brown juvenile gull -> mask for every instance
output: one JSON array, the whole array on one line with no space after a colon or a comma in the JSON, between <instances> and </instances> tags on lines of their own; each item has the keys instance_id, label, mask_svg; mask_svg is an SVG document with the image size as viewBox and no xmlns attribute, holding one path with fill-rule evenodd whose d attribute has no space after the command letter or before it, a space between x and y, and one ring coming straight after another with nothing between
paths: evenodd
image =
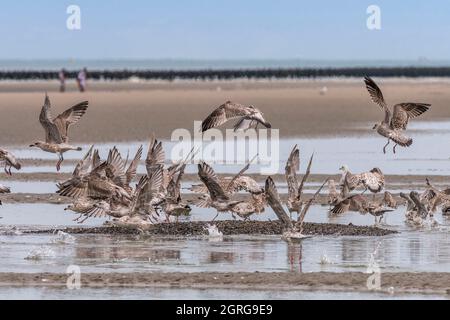
<instances>
[{"instance_id":1,"label":"brown juvenile gull","mask_svg":"<svg viewBox=\"0 0 450 320\"><path fill-rule=\"evenodd\" d=\"M263 114L260 110L255 107L251 105L247 106L229 101L227 101L212 112L202 123L202 133L210 129L221 125L227 122L232 119L239 119L238 123L234 126L234 130L246 130L250 128L255 127L256 128L259 123L263 125L267 128L271 128L271 125L264 119Z\"/></svg>"},{"instance_id":2,"label":"brown juvenile gull","mask_svg":"<svg viewBox=\"0 0 450 320\"><path fill-rule=\"evenodd\" d=\"M348 192L350 192L357 188L362 183L360 174L353 174L349 169L347 165L343 165L338 169L342 171L342 175L339 184L341 188L341 197L344 198L348 196Z\"/></svg>"},{"instance_id":3,"label":"brown juvenile gull","mask_svg":"<svg viewBox=\"0 0 450 320\"><path fill-rule=\"evenodd\" d=\"M370 77L365 77L364 80L372 101L378 105L385 112L385 117L383 121L374 125L373 129L377 131L381 136L388 138L388 141L383 148L383 152L386 153L386 148L389 144L391 140L395 143L393 150L394 154L396 151L396 146L399 145L403 147L409 147L413 142L412 138L409 137L402 132L406 130L409 120L421 115L428 110L431 105L424 103L414 103L410 102L397 104L393 106L393 114L385 101L382 93L380 89Z\"/></svg>"},{"instance_id":4,"label":"brown juvenile gull","mask_svg":"<svg viewBox=\"0 0 450 320\"><path fill-rule=\"evenodd\" d=\"M364 172L359 174L355 174L351 173L346 164L339 169L343 171L340 183L341 187L345 184L347 188L342 188L342 195L344 199L348 195L347 192L352 191L360 186L364 187L363 193L368 190L374 194L380 192L384 188L385 182L384 176L382 172L379 168L373 168L368 172Z\"/></svg>"},{"instance_id":5,"label":"brown juvenile gull","mask_svg":"<svg viewBox=\"0 0 450 320\"><path fill-rule=\"evenodd\" d=\"M275 213L283 226L283 230L282 239L288 241L296 240L300 240L306 236L303 233L303 226L305 217L310 207L326 183L328 179L323 183L310 200L306 203L298 217L297 221L295 223L288 215L282 206L280 198L275 184L272 178L270 176L266 179L265 186L265 191L267 202L272 209Z\"/></svg>"},{"instance_id":6,"label":"brown juvenile gull","mask_svg":"<svg viewBox=\"0 0 450 320\"><path fill-rule=\"evenodd\" d=\"M388 191L385 191L383 199L383 204L390 208L396 209L398 206L397 202L394 198L392 194Z\"/></svg>"},{"instance_id":7,"label":"brown juvenile gull","mask_svg":"<svg viewBox=\"0 0 450 320\"><path fill-rule=\"evenodd\" d=\"M349 211L358 212L364 215L368 213L375 217L375 223L380 222L382 218L385 213L394 211L391 209L384 208L383 203L377 203L373 201L369 201L366 197L360 194L356 194L347 197L336 204L329 212L335 215L342 214ZM379 217L379 221L377 221L377 217Z\"/></svg>"},{"instance_id":8,"label":"brown juvenile gull","mask_svg":"<svg viewBox=\"0 0 450 320\"><path fill-rule=\"evenodd\" d=\"M243 190L248 192L252 194L259 194L263 192L263 190L259 184L252 178L243 174L249 169L251 163L256 159L257 155L247 163L235 176L231 177L217 177L219 184L225 191L227 195L231 195L235 193ZM202 193L204 194L208 192L207 187L203 184L195 184L190 187L189 190L195 193Z\"/></svg>"},{"instance_id":9,"label":"brown juvenile gull","mask_svg":"<svg viewBox=\"0 0 450 320\"><path fill-rule=\"evenodd\" d=\"M285 169L285 175L287 183L288 189L288 195L287 206L290 213L296 212L298 215L302 210L303 203L302 196L303 188L306 181L309 176L311 171L311 167L314 155L315 154L311 155L305 174L304 174L300 183L298 181L297 173L300 165L299 150L296 144L291 152L286 164Z\"/></svg>"},{"instance_id":10,"label":"brown juvenile gull","mask_svg":"<svg viewBox=\"0 0 450 320\"><path fill-rule=\"evenodd\" d=\"M422 225L425 220L430 213L430 211L426 207L424 199L421 199L420 195L415 191L410 191L409 195L402 193L399 195L407 201L407 208L405 216L408 222L412 222L416 225ZM432 217L432 215L429 216Z\"/></svg>"},{"instance_id":11,"label":"brown juvenile gull","mask_svg":"<svg viewBox=\"0 0 450 320\"><path fill-rule=\"evenodd\" d=\"M327 199L328 204L333 205L335 205L339 200L340 202L340 196L337 190L337 186L335 180L331 179L328 181L327 188L328 186L328 201Z\"/></svg>"},{"instance_id":12,"label":"brown juvenile gull","mask_svg":"<svg viewBox=\"0 0 450 320\"><path fill-rule=\"evenodd\" d=\"M36 141L29 147L37 147L46 152L55 153L59 155L59 160L56 165L57 172L60 170L60 166L64 159L62 154L70 150L81 151L81 147L76 147L69 144L68 130L70 126L78 122L80 118L84 115L88 107L88 102L86 101L80 103L68 109L54 118L52 118L50 100L46 93L45 101L40 113L39 120L45 131L45 141Z\"/></svg>"},{"instance_id":13,"label":"brown juvenile gull","mask_svg":"<svg viewBox=\"0 0 450 320\"><path fill-rule=\"evenodd\" d=\"M83 221L91 217L101 217L108 216L118 218L120 222L138 224L151 224L150 218L145 211L145 213L141 211L141 206L143 202L141 200L144 187L149 181L148 176L142 176L131 196L131 201L127 203L112 201L105 201L103 200L95 202L92 206L79 211L85 218Z\"/></svg>"},{"instance_id":14,"label":"brown juvenile gull","mask_svg":"<svg viewBox=\"0 0 450 320\"><path fill-rule=\"evenodd\" d=\"M9 187L4 186L0 184L0 194L6 193L10 193L11 192ZM0 205L2 205L2 201L0 199Z\"/></svg>"},{"instance_id":15,"label":"brown juvenile gull","mask_svg":"<svg viewBox=\"0 0 450 320\"><path fill-rule=\"evenodd\" d=\"M440 205L443 213L445 213L450 204L450 188L444 189L445 190L440 190L433 186L428 178L426 178L426 182L427 186L426 190L421 194L420 198L421 202L427 203L428 210L431 216L433 214Z\"/></svg>"},{"instance_id":16,"label":"brown juvenile gull","mask_svg":"<svg viewBox=\"0 0 450 320\"><path fill-rule=\"evenodd\" d=\"M167 195L164 200L162 204L162 208L164 212L167 216L168 221L170 216L175 216L177 222L180 215L181 216L190 216L191 208L186 202L182 201L181 194L181 181L185 171L186 164L182 164L176 178L170 180L167 189Z\"/></svg>"},{"instance_id":17,"label":"brown juvenile gull","mask_svg":"<svg viewBox=\"0 0 450 320\"><path fill-rule=\"evenodd\" d=\"M11 167L14 167L15 169L20 170L21 169L21 165L14 155L10 152L4 149L0 148L0 165L4 165L4 170L6 174L11 175L12 175L11 171Z\"/></svg>"},{"instance_id":18,"label":"brown juvenile gull","mask_svg":"<svg viewBox=\"0 0 450 320\"><path fill-rule=\"evenodd\" d=\"M213 169L207 164L202 160L198 165L198 175L201 181L204 183L208 190L209 194L208 193L209 199L206 200L209 207L213 207L217 210L217 214L212 221L216 219L220 212L228 212L232 211L233 207L244 201L237 201L231 200L224 190L220 185L217 177Z\"/></svg>"}]
</instances>

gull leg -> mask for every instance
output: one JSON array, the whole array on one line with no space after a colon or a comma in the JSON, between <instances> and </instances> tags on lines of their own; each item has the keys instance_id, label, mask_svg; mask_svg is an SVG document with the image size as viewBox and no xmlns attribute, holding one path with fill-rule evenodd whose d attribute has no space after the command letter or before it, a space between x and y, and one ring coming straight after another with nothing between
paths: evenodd
<instances>
[{"instance_id":1,"label":"gull leg","mask_svg":"<svg viewBox=\"0 0 450 320\"><path fill-rule=\"evenodd\" d=\"M388 141L383 148L383 152L385 155L386 151L386 147L390 144L390 139L388 139Z\"/></svg>"},{"instance_id":2,"label":"gull leg","mask_svg":"<svg viewBox=\"0 0 450 320\"><path fill-rule=\"evenodd\" d=\"M219 213L218 211L216 215L211 221L212 222L214 222L217 217L218 217Z\"/></svg>"},{"instance_id":3,"label":"gull leg","mask_svg":"<svg viewBox=\"0 0 450 320\"><path fill-rule=\"evenodd\" d=\"M11 170L11 166L10 165L8 169L8 173L11 177L12 175Z\"/></svg>"},{"instance_id":4,"label":"gull leg","mask_svg":"<svg viewBox=\"0 0 450 320\"><path fill-rule=\"evenodd\" d=\"M80 220L83 215L84 214L80 214L79 216L74 219L73 220L73 221L77 221Z\"/></svg>"},{"instance_id":5,"label":"gull leg","mask_svg":"<svg viewBox=\"0 0 450 320\"><path fill-rule=\"evenodd\" d=\"M84 223L89 217L90 216L86 216L84 219L78 222L80 224Z\"/></svg>"},{"instance_id":6,"label":"gull leg","mask_svg":"<svg viewBox=\"0 0 450 320\"><path fill-rule=\"evenodd\" d=\"M396 148L397 144L395 144L393 148L393 152L395 155L396 151Z\"/></svg>"},{"instance_id":7,"label":"gull leg","mask_svg":"<svg viewBox=\"0 0 450 320\"><path fill-rule=\"evenodd\" d=\"M59 173L60 170L60 166L62 163L64 159L62 153L60 153L59 156L59 160L56 165L56 168Z\"/></svg>"}]
</instances>

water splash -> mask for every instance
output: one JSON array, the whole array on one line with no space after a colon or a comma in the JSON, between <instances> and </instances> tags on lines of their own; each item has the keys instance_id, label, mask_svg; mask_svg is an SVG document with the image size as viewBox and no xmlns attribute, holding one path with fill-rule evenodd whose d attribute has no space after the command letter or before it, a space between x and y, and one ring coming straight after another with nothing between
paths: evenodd
<instances>
[{"instance_id":1,"label":"water splash","mask_svg":"<svg viewBox=\"0 0 450 320\"><path fill-rule=\"evenodd\" d=\"M55 237L52 240L51 238L51 243L56 244L71 244L75 243L75 237L69 234L62 231L58 230Z\"/></svg>"},{"instance_id":2,"label":"water splash","mask_svg":"<svg viewBox=\"0 0 450 320\"><path fill-rule=\"evenodd\" d=\"M34 261L42 260L47 258L51 258L55 257L55 253L50 247L46 246L41 246L41 247L31 250L28 254L24 259L27 260L36 260Z\"/></svg>"},{"instance_id":3,"label":"water splash","mask_svg":"<svg viewBox=\"0 0 450 320\"><path fill-rule=\"evenodd\" d=\"M329 265L334 263L325 253L321 256L319 264L324 265Z\"/></svg>"},{"instance_id":4,"label":"water splash","mask_svg":"<svg viewBox=\"0 0 450 320\"><path fill-rule=\"evenodd\" d=\"M13 227L8 226L4 228L1 228L0 231L0 235L11 236L22 235L22 233L21 231L16 228L18 227L12 226Z\"/></svg>"},{"instance_id":5,"label":"water splash","mask_svg":"<svg viewBox=\"0 0 450 320\"><path fill-rule=\"evenodd\" d=\"M213 224L207 224L204 228L208 233L208 235L210 239L221 240L223 237L223 233L220 231L219 230L217 226Z\"/></svg>"}]
</instances>

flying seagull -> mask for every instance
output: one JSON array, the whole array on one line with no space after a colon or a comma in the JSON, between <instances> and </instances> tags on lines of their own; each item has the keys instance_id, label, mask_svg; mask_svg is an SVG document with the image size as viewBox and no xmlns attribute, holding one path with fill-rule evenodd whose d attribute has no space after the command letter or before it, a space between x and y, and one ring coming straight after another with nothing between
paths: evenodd
<instances>
[{"instance_id":1,"label":"flying seagull","mask_svg":"<svg viewBox=\"0 0 450 320\"><path fill-rule=\"evenodd\" d=\"M232 119L240 119L234 127L234 131L241 130L246 130L250 128L255 127L256 128L259 123L267 128L271 128L271 124L264 119L263 114L260 110L255 107L251 105L247 106L229 101L227 101L212 112L202 123L202 133L210 129L221 125L227 122Z\"/></svg>"},{"instance_id":2,"label":"flying seagull","mask_svg":"<svg viewBox=\"0 0 450 320\"><path fill-rule=\"evenodd\" d=\"M53 119L51 115L51 108L50 99L46 93L45 101L40 113L39 120L45 131L45 141L37 141L30 145L30 147L37 147L44 151L59 154L59 160L56 166L57 171L60 171L60 166L64 159L62 154L70 150L81 151L81 147L76 147L69 144L68 130L70 126L78 122L80 118L84 115L88 107L88 102L86 101L80 103L68 109Z\"/></svg>"},{"instance_id":3,"label":"flying seagull","mask_svg":"<svg viewBox=\"0 0 450 320\"><path fill-rule=\"evenodd\" d=\"M431 105L424 103L414 103L410 102L397 104L393 106L393 112L388 106L385 101L382 93L380 89L370 77L365 77L364 80L366 87L370 95L372 101L378 105L383 110L385 114L383 121L374 125L373 129L377 131L381 136L388 138L388 141L383 148L383 152L386 153L386 148L389 144L391 140L395 143L393 150L394 154L396 151L396 146L399 145L403 147L408 147L413 143L413 139L405 134L404 132L407 128L409 120L421 115L428 110Z\"/></svg>"}]
</instances>

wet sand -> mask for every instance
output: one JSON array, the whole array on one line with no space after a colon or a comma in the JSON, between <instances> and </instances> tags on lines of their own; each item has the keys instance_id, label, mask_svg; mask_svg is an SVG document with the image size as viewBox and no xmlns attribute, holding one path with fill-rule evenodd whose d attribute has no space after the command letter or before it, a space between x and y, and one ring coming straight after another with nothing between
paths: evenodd
<instances>
[{"instance_id":1,"label":"wet sand","mask_svg":"<svg viewBox=\"0 0 450 320\"><path fill-rule=\"evenodd\" d=\"M70 234L140 234L144 233L148 235L183 236L198 236L207 235L206 226L209 222L198 221L191 222L165 223L147 226L134 227L113 223L109 226L101 227L85 227L75 228L71 227L60 230ZM371 226L361 226L326 223L309 223L305 222L303 228L304 235L328 235L351 236L383 236L398 232ZM245 234L274 235L279 235L283 232L282 224L278 221L240 221L227 220L223 221L215 221L216 228L225 235L241 235ZM36 234L41 233L54 233L55 229L48 229L46 230L40 230L24 231L24 233L32 233Z\"/></svg>"},{"instance_id":2,"label":"wet sand","mask_svg":"<svg viewBox=\"0 0 450 320\"><path fill-rule=\"evenodd\" d=\"M352 127L359 124L379 122L384 116L377 106L371 102L362 81L318 81L311 80L290 82L268 81L256 82L246 81L216 82L189 82L179 83L163 82L136 84L128 82L117 82L91 83L91 90L85 93L71 92L62 93L54 92L57 88L57 82L25 82L0 83L0 145L28 145L33 141L44 137L43 131L37 119L43 102L45 90L50 93L54 115L83 100L89 100L90 106L86 116L72 129L71 138L73 142L107 142L142 141L154 131L160 139L169 139L174 128L186 128L192 132L194 120L202 120L216 107L228 100L254 105L261 109L274 128L280 128L280 137L305 137L367 134L371 134L370 125L365 129ZM379 83L388 102L393 104L404 100L431 103L433 112L427 112L416 121L440 120L449 119L450 88L446 82L421 82L382 80ZM319 89L327 85L328 91L326 95L319 95Z\"/></svg>"},{"instance_id":3,"label":"wet sand","mask_svg":"<svg viewBox=\"0 0 450 320\"><path fill-rule=\"evenodd\" d=\"M301 273L291 273L239 272L233 273L201 272L185 273L177 272L165 273L156 272L152 273L110 273L106 274L92 273L81 273L81 287L101 288L108 287L121 287L125 288L136 287L146 288L157 287L211 289L211 288L234 289L273 290L319 290L342 291L352 290L362 292L368 292L367 281L370 274L358 272L337 273L323 272ZM395 293L425 293L446 295L450 294L450 273L421 273L399 272L397 273L381 273L381 288L378 292ZM0 287L65 287L68 279L68 274L40 273L0 273Z\"/></svg>"},{"instance_id":4,"label":"wet sand","mask_svg":"<svg viewBox=\"0 0 450 320\"><path fill-rule=\"evenodd\" d=\"M2 194L0 197L3 203L7 204L8 203L12 204L17 203L26 203L30 204L37 203L62 204L67 204L72 203L73 199L66 197L53 193L11 193L9 194ZM325 194L321 194L316 197L315 204L328 205L328 196ZM182 197L186 202L191 203L199 198L199 195L193 194L182 194ZM247 200L249 199L248 195L242 194L237 194L233 196L233 200ZM395 199L400 205L404 203L404 201L399 195L399 193L392 193ZM306 201L312 198L312 193L304 195L303 199ZM280 198L283 202L287 201L287 194L280 194ZM381 200L382 195L376 195L374 200ZM372 196L369 196L372 201Z\"/></svg>"}]
</instances>

